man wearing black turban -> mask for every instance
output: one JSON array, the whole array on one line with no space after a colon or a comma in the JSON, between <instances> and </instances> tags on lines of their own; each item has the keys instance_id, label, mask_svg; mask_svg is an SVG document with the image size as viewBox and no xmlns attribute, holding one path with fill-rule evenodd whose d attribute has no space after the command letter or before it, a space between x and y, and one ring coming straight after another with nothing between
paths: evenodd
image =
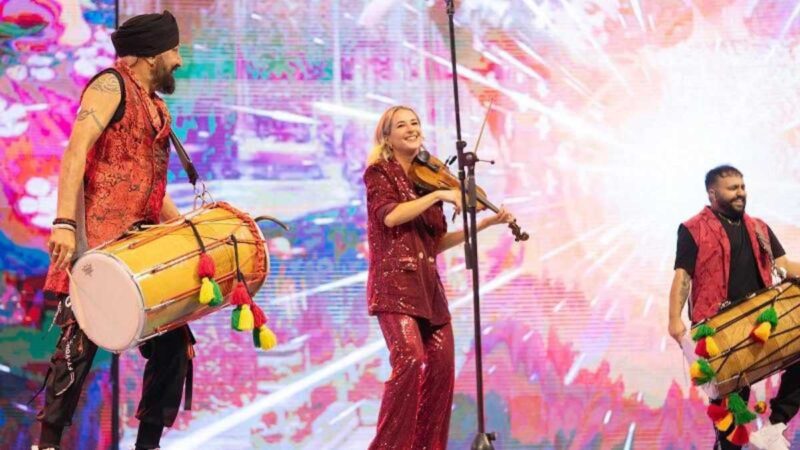
<instances>
[{"instance_id":1,"label":"man wearing black turban","mask_svg":"<svg viewBox=\"0 0 800 450\"><path fill-rule=\"evenodd\" d=\"M152 82L152 89L167 94L172 94L175 89L175 81L171 73L182 65L178 51L179 41L179 31L176 19L169 11L165 11L161 14L147 14L136 16L128 20L110 36L118 57L125 57L134 70L143 62L147 64L141 67L143 81L149 78Z\"/></svg>"},{"instance_id":2,"label":"man wearing black turban","mask_svg":"<svg viewBox=\"0 0 800 450\"><path fill-rule=\"evenodd\" d=\"M34 449L58 449L64 427L70 425L82 388L98 347L88 338L75 319L68 300L69 286L66 270L81 252L117 238L137 223L155 223L179 218L180 214L166 190L171 117L165 103L155 92L170 94L176 89L172 74L182 63L179 51L179 30L174 16L166 10L160 14L146 14L131 18L112 34L112 42L118 54L114 66L97 74L84 90L69 142L63 156L59 181L57 215L48 244L51 256L51 264L44 290L47 297L61 302L55 320L62 330L45 381L45 403L37 418L42 424L40 439ZM195 341L186 325L147 340L140 350L146 360L141 400L136 415L140 422L136 443L136 450L158 449L163 428L173 424L180 406L186 380L186 407L190 406L192 345Z\"/></svg>"}]
</instances>

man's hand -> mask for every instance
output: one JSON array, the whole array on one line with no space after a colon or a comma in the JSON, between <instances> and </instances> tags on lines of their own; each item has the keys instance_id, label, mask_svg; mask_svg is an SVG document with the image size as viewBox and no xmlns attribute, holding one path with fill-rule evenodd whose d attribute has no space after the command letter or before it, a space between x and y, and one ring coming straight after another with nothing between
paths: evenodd
<instances>
[{"instance_id":1,"label":"man's hand","mask_svg":"<svg viewBox=\"0 0 800 450\"><path fill-rule=\"evenodd\" d=\"M75 253L76 247L76 239L75 232L68 229L56 228L52 230L50 238L48 242L48 247L50 251L51 260L55 268L59 270L63 270L67 269Z\"/></svg>"},{"instance_id":2,"label":"man's hand","mask_svg":"<svg viewBox=\"0 0 800 450\"><path fill-rule=\"evenodd\" d=\"M678 318L674 318L669 321L668 331L671 337L680 345L682 337L687 333L687 329L682 319Z\"/></svg>"}]
</instances>

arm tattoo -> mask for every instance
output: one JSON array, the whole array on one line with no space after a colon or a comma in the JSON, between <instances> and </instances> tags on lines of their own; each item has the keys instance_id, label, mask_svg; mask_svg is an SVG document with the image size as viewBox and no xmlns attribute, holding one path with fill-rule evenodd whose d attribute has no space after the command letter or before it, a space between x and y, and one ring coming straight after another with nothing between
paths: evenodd
<instances>
[{"instance_id":1,"label":"arm tattoo","mask_svg":"<svg viewBox=\"0 0 800 450\"><path fill-rule=\"evenodd\" d=\"M108 76L103 76L94 81L89 88L96 91L108 93L120 93L120 86L118 80L112 75Z\"/></svg>"},{"instance_id":2,"label":"arm tattoo","mask_svg":"<svg viewBox=\"0 0 800 450\"><path fill-rule=\"evenodd\" d=\"M89 108L85 110L81 109L79 112L77 117L77 121L82 121L91 116L97 126L101 132L104 131L105 128L97 117L93 108Z\"/></svg>"},{"instance_id":3,"label":"arm tattoo","mask_svg":"<svg viewBox=\"0 0 800 450\"><path fill-rule=\"evenodd\" d=\"M682 308L684 304L685 305L689 295L691 286L691 278L684 274L681 278L681 284L680 288L679 293L682 303Z\"/></svg>"}]
</instances>

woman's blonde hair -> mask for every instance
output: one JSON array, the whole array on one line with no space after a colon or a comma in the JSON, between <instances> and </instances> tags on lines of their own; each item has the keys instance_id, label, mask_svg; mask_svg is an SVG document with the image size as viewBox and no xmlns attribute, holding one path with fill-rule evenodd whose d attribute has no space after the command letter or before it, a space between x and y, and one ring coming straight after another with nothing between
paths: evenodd
<instances>
[{"instance_id":1,"label":"woman's blonde hair","mask_svg":"<svg viewBox=\"0 0 800 450\"><path fill-rule=\"evenodd\" d=\"M368 166L376 163L381 160L388 161L392 158L392 150L387 141L388 136L391 134L394 114L401 110L406 110L412 112L421 126L421 122L419 116L412 108L401 105L397 105L389 108L381 115L376 127L374 137L373 147L368 156L367 161ZM424 136L420 132L421 137Z\"/></svg>"}]
</instances>

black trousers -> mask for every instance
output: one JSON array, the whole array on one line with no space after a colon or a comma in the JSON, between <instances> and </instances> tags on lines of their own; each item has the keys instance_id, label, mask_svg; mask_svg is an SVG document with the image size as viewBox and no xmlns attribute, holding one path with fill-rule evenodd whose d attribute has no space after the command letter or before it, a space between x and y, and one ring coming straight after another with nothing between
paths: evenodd
<instances>
[{"instance_id":1,"label":"black trousers","mask_svg":"<svg viewBox=\"0 0 800 450\"><path fill-rule=\"evenodd\" d=\"M769 421L772 423L782 423L787 424L797 413L800 408L800 363L796 363L784 371L781 377L781 383L777 394L770 402L770 412ZM716 450L740 450L742 447L730 443L726 438L729 433L733 431L735 424L732 424L730 428L723 433L714 428L717 436L717 442L714 448ZM738 392L746 402L749 398L750 392L750 388L745 388ZM715 404L720 404L722 400L716 400L711 402Z\"/></svg>"},{"instance_id":2,"label":"black trousers","mask_svg":"<svg viewBox=\"0 0 800 450\"><path fill-rule=\"evenodd\" d=\"M140 347L140 351L147 360L144 371L142 395L135 417L142 422L170 427L177 416L186 383L186 410L191 406L191 369L194 339L188 326L184 326L149 340ZM38 420L52 427L62 427L70 425L86 378L89 372L98 347L88 339L75 320L70 309L64 307L63 303L55 322L63 328L51 361L44 386L45 396L44 406L37 415Z\"/></svg>"}]
</instances>

